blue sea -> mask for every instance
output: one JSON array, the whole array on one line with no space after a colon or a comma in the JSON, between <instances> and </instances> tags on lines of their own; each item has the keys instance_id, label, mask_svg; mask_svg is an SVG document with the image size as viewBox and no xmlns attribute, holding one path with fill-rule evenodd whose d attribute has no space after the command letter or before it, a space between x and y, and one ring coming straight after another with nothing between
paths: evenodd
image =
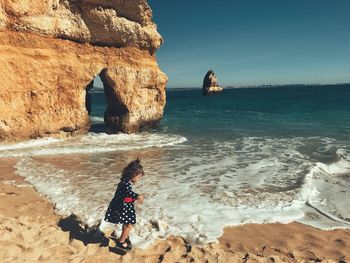
<instances>
[{"instance_id":1,"label":"blue sea","mask_svg":"<svg viewBox=\"0 0 350 263\"><path fill-rule=\"evenodd\" d=\"M203 97L200 89L168 89L166 106L160 128L151 131L128 135L124 134L108 135L104 133L103 116L106 104L103 92L92 94L92 118L93 126L89 134L67 139L47 138L0 146L0 157L4 160L9 158L17 160L16 171L56 204L56 211L64 215L75 214L88 225L97 224L101 219L117 185L122 168L135 157L140 157L144 165L146 174L140 183L134 186L134 190L146 196L145 205L137 207L137 224L132 235L136 245L143 247L158 238L165 238L170 235L181 235L190 242L202 244L213 241L220 236L225 226L249 223L289 222L296 221L322 229L350 228L350 85L326 86L292 86L226 89L221 95Z\"/></svg>"}]
</instances>

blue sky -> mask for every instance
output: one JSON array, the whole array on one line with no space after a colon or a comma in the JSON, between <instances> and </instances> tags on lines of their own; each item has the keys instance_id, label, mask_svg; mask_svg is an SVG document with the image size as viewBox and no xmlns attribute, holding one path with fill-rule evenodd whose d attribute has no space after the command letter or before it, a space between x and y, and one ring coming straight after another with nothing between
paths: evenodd
<instances>
[{"instance_id":1,"label":"blue sky","mask_svg":"<svg viewBox=\"0 0 350 263\"><path fill-rule=\"evenodd\" d=\"M226 86L231 85L283 84L292 83L331 83L350 82L350 0L344 0L325 1L321 0L223 0L219 1L195 0L149 0L158 29L165 41L164 45L157 51L158 62L161 68L169 77L168 87L200 87L204 76L208 69L212 68L216 73L219 79L219 84Z\"/></svg>"}]
</instances>

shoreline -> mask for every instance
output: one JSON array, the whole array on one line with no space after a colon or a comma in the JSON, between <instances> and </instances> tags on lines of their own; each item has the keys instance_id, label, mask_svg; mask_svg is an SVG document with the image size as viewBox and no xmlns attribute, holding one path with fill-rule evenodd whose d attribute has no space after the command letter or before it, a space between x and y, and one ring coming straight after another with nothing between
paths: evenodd
<instances>
[{"instance_id":1,"label":"shoreline","mask_svg":"<svg viewBox=\"0 0 350 263\"><path fill-rule=\"evenodd\" d=\"M0 165L0 193L2 200L0 208L0 262L26 262L30 261L41 262L152 262L280 262L350 262L350 230L339 229L329 231L321 230L299 223L281 224L277 223L265 224L249 224L225 228L222 236L218 239L219 243L213 243L202 246L186 244L182 238L171 236L164 240L158 240L144 250L136 248L124 256L106 246L108 242L113 247L113 240L104 240L104 246L100 247L100 243L94 241L82 230L82 226L71 216L67 218L55 214L54 205L49 203L47 199L39 194L32 185L24 181L22 177L15 175L15 160L11 160Z\"/></svg>"}]
</instances>

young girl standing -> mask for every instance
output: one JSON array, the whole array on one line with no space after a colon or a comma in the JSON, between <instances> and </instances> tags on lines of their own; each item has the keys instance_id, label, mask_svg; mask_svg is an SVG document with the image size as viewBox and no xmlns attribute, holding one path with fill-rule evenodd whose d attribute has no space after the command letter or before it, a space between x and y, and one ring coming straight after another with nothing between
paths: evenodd
<instances>
[{"instance_id":1,"label":"young girl standing","mask_svg":"<svg viewBox=\"0 0 350 263\"><path fill-rule=\"evenodd\" d=\"M133 184L139 181L144 174L143 167L141 164L139 159L138 159L131 162L124 168L121 176L121 180L118 186L114 196L110 203L106 212L104 220L111 223L116 224L123 224L122 229L122 233L117 243L116 242L117 247L127 250L131 250L131 243L129 239L129 233L136 222L136 215L134 206L134 202L136 201L142 204L144 200L144 197L132 191L131 183Z\"/></svg>"}]
</instances>

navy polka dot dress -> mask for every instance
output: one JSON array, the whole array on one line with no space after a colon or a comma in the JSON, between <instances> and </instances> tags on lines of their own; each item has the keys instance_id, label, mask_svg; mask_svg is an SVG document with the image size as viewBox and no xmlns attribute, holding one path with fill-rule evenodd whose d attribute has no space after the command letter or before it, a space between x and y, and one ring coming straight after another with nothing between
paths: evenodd
<instances>
[{"instance_id":1,"label":"navy polka dot dress","mask_svg":"<svg viewBox=\"0 0 350 263\"><path fill-rule=\"evenodd\" d=\"M122 179L120 183L119 183L113 199L111 201L106 212L104 220L111 223L118 224L136 224L136 215L135 211L134 204L138 196L138 194L132 191L131 183Z\"/></svg>"}]
</instances>

